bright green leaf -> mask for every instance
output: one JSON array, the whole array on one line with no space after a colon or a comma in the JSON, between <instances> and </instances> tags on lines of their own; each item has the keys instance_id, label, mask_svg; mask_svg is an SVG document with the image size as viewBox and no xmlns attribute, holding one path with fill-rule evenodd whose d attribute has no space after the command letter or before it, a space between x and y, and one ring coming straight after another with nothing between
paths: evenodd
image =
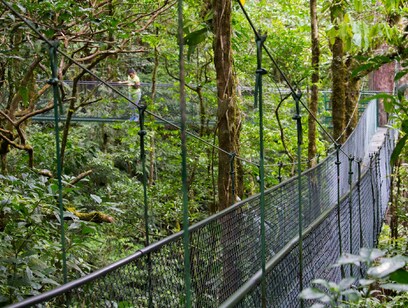
<instances>
[{"instance_id":1,"label":"bright green leaf","mask_svg":"<svg viewBox=\"0 0 408 308\"><path fill-rule=\"evenodd\" d=\"M399 71L395 76L394 80L397 81L399 80L403 77L408 74L408 69L404 69L404 70Z\"/></svg>"},{"instance_id":2,"label":"bright green leaf","mask_svg":"<svg viewBox=\"0 0 408 308\"><path fill-rule=\"evenodd\" d=\"M405 135L398 141L392 153L390 161L391 165L395 165L395 164L399 157L405 145L408 138L408 135Z\"/></svg>"},{"instance_id":3,"label":"bright green leaf","mask_svg":"<svg viewBox=\"0 0 408 308\"><path fill-rule=\"evenodd\" d=\"M402 284L408 284L408 273L407 271L403 269L399 269L391 274L389 278L391 281Z\"/></svg>"},{"instance_id":4,"label":"bright green leaf","mask_svg":"<svg viewBox=\"0 0 408 308\"><path fill-rule=\"evenodd\" d=\"M373 267L368 269L367 274L378 278L383 278L387 276L401 268L405 266L405 259L400 256L396 256L392 258L386 258L381 260L381 264L378 266Z\"/></svg>"},{"instance_id":5,"label":"bright green leaf","mask_svg":"<svg viewBox=\"0 0 408 308\"><path fill-rule=\"evenodd\" d=\"M189 45L190 46L197 45L204 41L207 37L208 33L208 29L206 27L201 29L190 33L185 36L184 40L185 44Z\"/></svg>"},{"instance_id":6,"label":"bright green leaf","mask_svg":"<svg viewBox=\"0 0 408 308\"><path fill-rule=\"evenodd\" d=\"M356 12L362 12L364 7L363 6L363 1L361 0L353 0L353 5Z\"/></svg>"}]
</instances>

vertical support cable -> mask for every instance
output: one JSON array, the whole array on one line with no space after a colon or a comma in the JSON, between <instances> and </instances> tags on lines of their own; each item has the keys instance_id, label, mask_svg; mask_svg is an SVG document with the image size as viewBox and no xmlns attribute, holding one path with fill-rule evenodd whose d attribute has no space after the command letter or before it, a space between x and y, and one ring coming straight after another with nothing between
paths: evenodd
<instances>
[{"instance_id":1,"label":"vertical support cable","mask_svg":"<svg viewBox=\"0 0 408 308\"><path fill-rule=\"evenodd\" d=\"M146 248L150 244L149 237L149 219L148 210L147 187L147 181L146 164L145 141L145 137L147 133L144 127L144 121L145 115L146 105L138 105L139 119L140 130L139 130L138 134L140 137L140 157L142 164L142 179L144 203L144 209L145 231L145 244Z\"/></svg>"},{"instance_id":2,"label":"vertical support cable","mask_svg":"<svg viewBox=\"0 0 408 308\"><path fill-rule=\"evenodd\" d=\"M291 118L296 121L297 127L297 165L298 187L298 225L299 247L299 283L300 293L303 289L303 217L302 194L302 188L301 165L301 146L303 142L302 139L302 128L300 110L300 106L301 92L295 93L297 94L292 93L296 106L296 114ZM303 300L301 300L301 307L305 306Z\"/></svg>"},{"instance_id":3,"label":"vertical support cable","mask_svg":"<svg viewBox=\"0 0 408 308\"><path fill-rule=\"evenodd\" d=\"M278 169L279 167L278 172L278 180L280 184L282 181L281 171L283 166L283 163L281 162L278 163Z\"/></svg>"},{"instance_id":4,"label":"vertical support cable","mask_svg":"<svg viewBox=\"0 0 408 308\"><path fill-rule=\"evenodd\" d=\"M60 231L61 235L61 248L62 260L63 280L64 284L67 283L67 273L66 254L65 231L64 210L62 198L62 166L60 149L59 132L59 114L58 110L59 100L58 79L57 70L57 55L58 41L51 41L52 44L49 49L50 61L50 65L52 73L52 78L47 82L53 86L54 113L55 138L56 146L57 174L58 190L59 217L61 227Z\"/></svg>"},{"instance_id":5,"label":"vertical support cable","mask_svg":"<svg viewBox=\"0 0 408 308\"><path fill-rule=\"evenodd\" d=\"M361 159L357 159L356 161L358 168L358 180L357 184L358 200L359 220L359 248L362 248L363 246L363 240L362 221L361 201L361 165L362 161Z\"/></svg>"},{"instance_id":6,"label":"vertical support cable","mask_svg":"<svg viewBox=\"0 0 408 308\"><path fill-rule=\"evenodd\" d=\"M145 116L146 105L137 105L138 110L139 114L139 121L140 129L138 133L140 137L140 156L142 164L142 179L143 191L144 211L145 233L145 247L150 246L149 233L149 218L148 209L147 186L146 158L145 147L145 137L147 133L144 128ZM152 307L152 289L151 274L152 270L151 257L150 251L147 255L148 275L148 308Z\"/></svg>"},{"instance_id":7,"label":"vertical support cable","mask_svg":"<svg viewBox=\"0 0 408 308\"><path fill-rule=\"evenodd\" d=\"M234 160L236 156L236 153L230 153L230 168L231 186L232 200L231 204L234 204L236 200L235 191L235 173Z\"/></svg>"},{"instance_id":8,"label":"vertical support cable","mask_svg":"<svg viewBox=\"0 0 408 308\"><path fill-rule=\"evenodd\" d=\"M265 207L264 166L264 151L263 128L263 101L262 76L267 73L265 69L262 68L262 46L266 39L266 35L256 35L257 55L257 61L256 80L255 91L257 94L255 99L259 104L259 127L260 149L260 162L259 166L260 174L260 204L261 226L261 260L262 278L261 282L262 302L262 307L265 308L266 306L266 280L265 276L266 268L266 250L265 227Z\"/></svg>"},{"instance_id":9,"label":"vertical support cable","mask_svg":"<svg viewBox=\"0 0 408 308\"><path fill-rule=\"evenodd\" d=\"M362 160L359 158L357 158L356 161L358 169L357 170L358 174L357 185L358 198L359 224L359 248L361 249L363 246L363 240L362 221L361 201L361 166ZM362 267L359 267L360 275L360 277L364 277L364 275Z\"/></svg>"},{"instance_id":10,"label":"vertical support cable","mask_svg":"<svg viewBox=\"0 0 408 308\"><path fill-rule=\"evenodd\" d=\"M353 164L354 156L351 155L348 157L349 161L349 173L348 171L349 176L348 180L349 186L349 253L353 253L353 225L352 204L352 188L353 180L352 182L353 177L352 164ZM353 271L352 264L350 264L350 276L353 276Z\"/></svg>"},{"instance_id":11,"label":"vertical support cable","mask_svg":"<svg viewBox=\"0 0 408 308\"><path fill-rule=\"evenodd\" d=\"M373 238L373 243L371 244L375 245L376 241L376 197L374 189L373 172L373 154L369 153L370 163L369 171L370 177L370 182L371 186L373 211L373 228L372 232Z\"/></svg>"},{"instance_id":12,"label":"vertical support cable","mask_svg":"<svg viewBox=\"0 0 408 308\"><path fill-rule=\"evenodd\" d=\"M339 246L339 251L341 256L343 253L342 241L341 222L341 214L340 193L340 168L341 162L339 156L340 149L341 145L340 144L336 144L336 158L337 158L335 163L337 167L337 224L338 228ZM344 267L343 265L340 266L341 274L341 278L343 279L345 278L345 274Z\"/></svg>"},{"instance_id":13,"label":"vertical support cable","mask_svg":"<svg viewBox=\"0 0 408 308\"><path fill-rule=\"evenodd\" d=\"M179 69L180 91L180 102L181 124L181 145L182 167L182 184L183 206L183 237L184 259L184 271L185 293L185 307L192 308L191 297L191 282L190 259L190 248L189 219L188 206L187 183L186 142L186 109L185 86L184 50L183 23L183 0L178 0L178 32L179 54Z\"/></svg>"},{"instance_id":14,"label":"vertical support cable","mask_svg":"<svg viewBox=\"0 0 408 308\"><path fill-rule=\"evenodd\" d=\"M377 180L376 185L377 206L377 228L376 230L377 234L377 238L379 234L381 229L382 215L382 199L381 195L382 189L381 191L382 185L381 180L380 159L380 154L381 148L380 146L377 153L376 151L375 158L375 176Z\"/></svg>"}]
</instances>

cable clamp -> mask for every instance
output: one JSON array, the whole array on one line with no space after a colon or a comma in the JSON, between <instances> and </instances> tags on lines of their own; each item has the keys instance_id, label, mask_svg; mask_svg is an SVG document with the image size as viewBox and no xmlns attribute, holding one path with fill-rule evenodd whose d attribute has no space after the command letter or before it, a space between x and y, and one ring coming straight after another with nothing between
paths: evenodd
<instances>
[{"instance_id":1,"label":"cable clamp","mask_svg":"<svg viewBox=\"0 0 408 308\"><path fill-rule=\"evenodd\" d=\"M136 105L139 111L139 112L143 113L147 108L148 107L144 104L138 104Z\"/></svg>"},{"instance_id":2,"label":"cable clamp","mask_svg":"<svg viewBox=\"0 0 408 308\"><path fill-rule=\"evenodd\" d=\"M256 73L262 75L268 74L267 73L267 72L264 68L260 68L256 70Z\"/></svg>"},{"instance_id":3,"label":"cable clamp","mask_svg":"<svg viewBox=\"0 0 408 308\"><path fill-rule=\"evenodd\" d=\"M57 85L59 81L59 79L57 78L52 78L48 80L47 83L51 85Z\"/></svg>"}]
</instances>

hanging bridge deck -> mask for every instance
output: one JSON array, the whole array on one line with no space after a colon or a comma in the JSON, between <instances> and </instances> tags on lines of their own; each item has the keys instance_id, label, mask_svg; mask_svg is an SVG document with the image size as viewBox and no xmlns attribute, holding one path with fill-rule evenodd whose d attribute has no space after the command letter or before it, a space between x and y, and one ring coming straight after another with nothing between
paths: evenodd
<instances>
[{"instance_id":1,"label":"hanging bridge deck","mask_svg":"<svg viewBox=\"0 0 408 308\"><path fill-rule=\"evenodd\" d=\"M306 288L315 277L338 282L342 277L340 269L331 266L340 255L340 251L357 253L361 247L375 247L386 209L390 188L389 175L391 171L389 160L395 141L394 131L376 127L376 103L370 103L362 116L356 129L341 148L336 159L336 151L314 168L304 172L301 177L301 207L298 201L298 185L297 176L265 191L265 202L266 270L263 276L261 269L260 214L259 205L260 195L253 196L194 225L189 228L192 302L195 307L259 307L263 295L262 280L265 284L266 307L300 307L298 296L300 291L299 270L299 260L298 213L301 208L304 223L303 228L302 286ZM49 305L65 305L103 307L117 306L130 307L182 307L184 290L183 231L138 251L134 254L107 267L48 292L11 306L16 307L26 307L41 303ZM346 268L346 276L352 273L352 268ZM363 163L358 162L367 156Z\"/></svg>"}]
</instances>

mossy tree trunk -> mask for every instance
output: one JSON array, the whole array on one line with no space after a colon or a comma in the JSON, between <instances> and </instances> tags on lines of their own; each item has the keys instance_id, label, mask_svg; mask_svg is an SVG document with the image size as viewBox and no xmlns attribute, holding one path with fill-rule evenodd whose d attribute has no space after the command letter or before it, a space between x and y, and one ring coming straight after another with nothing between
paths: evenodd
<instances>
[{"instance_id":1,"label":"mossy tree trunk","mask_svg":"<svg viewBox=\"0 0 408 308\"><path fill-rule=\"evenodd\" d=\"M346 62L347 71L348 73L346 85L347 90L346 93L345 107L346 111L345 113L346 135L346 139L352 133L358 122L358 109L359 97L361 82L360 78L357 78L350 75L353 69L354 63L353 59L349 58Z\"/></svg>"},{"instance_id":2,"label":"mossy tree trunk","mask_svg":"<svg viewBox=\"0 0 408 308\"><path fill-rule=\"evenodd\" d=\"M320 53L318 32L317 11L317 0L310 0L310 7L311 29L311 40L312 46L311 50L312 54L311 62L312 68L312 74L311 78L312 84L311 91L311 95L309 103L309 109L314 116L316 117L318 109L318 93L319 71L319 61ZM314 118L309 115L308 122L308 155L309 167L313 167L316 163L316 156L317 152L316 145L316 122Z\"/></svg>"},{"instance_id":3,"label":"mossy tree trunk","mask_svg":"<svg viewBox=\"0 0 408 308\"><path fill-rule=\"evenodd\" d=\"M214 42L214 62L216 70L218 107L217 114L217 123L219 147L228 153L232 153L239 154L239 140L241 124L240 119L240 111L237 104L236 85L236 78L233 71L233 61L231 41L231 17L232 5L231 0L219 0L213 2L214 16L214 31L215 35ZM234 203L232 191L230 172L230 155L223 152L219 151L218 170L218 192L219 210L225 209ZM234 191L243 191L236 188L243 185L235 180L237 186Z\"/></svg>"},{"instance_id":4,"label":"mossy tree trunk","mask_svg":"<svg viewBox=\"0 0 408 308\"><path fill-rule=\"evenodd\" d=\"M331 70L332 76L332 92L331 96L333 129L333 138L339 143L343 143L345 140L345 134L343 134L345 126L345 89L346 73L344 59L344 44L342 39L338 36L334 38L334 42L331 46L332 56ZM338 3L334 3L330 9L332 23L338 30L338 25L343 19L344 13L342 5L342 2Z\"/></svg>"}]
</instances>

